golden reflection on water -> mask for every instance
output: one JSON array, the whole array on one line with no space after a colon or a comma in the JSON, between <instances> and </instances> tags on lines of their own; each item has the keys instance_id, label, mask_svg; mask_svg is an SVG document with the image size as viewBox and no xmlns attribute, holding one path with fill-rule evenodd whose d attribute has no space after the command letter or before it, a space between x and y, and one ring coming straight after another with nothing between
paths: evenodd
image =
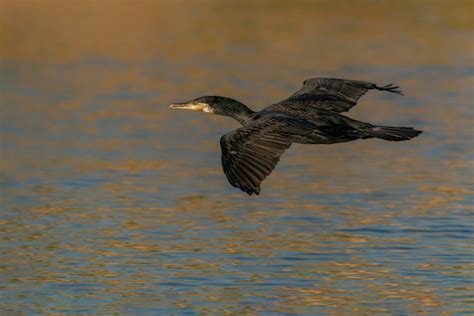
<instances>
[{"instance_id":1,"label":"golden reflection on water","mask_svg":"<svg viewBox=\"0 0 474 316\"><path fill-rule=\"evenodd\" d=\"M163 54L172 59L216 53L215 48L225 49L238 44L267 57L279 59L295 52L295 46L305 46L306 56L311 55L333 65L339 65L339 60L353 60L355 64L367 63L385 65L394 59L400 64L418 65L417 56L427 57L426 64L448 64L472 61L472 57L462 51L453 52L450 47L464 47L468 49L466 41L472 28L472 3L468 1L423 1L411 2L361 1L354 3L323 1L303 1L293 4L282 1L270 2L260 1L231 2L221 1L86 1L70 5L60 1L4 1L2 3L2 18L4 26L1 30L0 36L8 49L2 50L1 57L32 61L70 62L88 55L128 59L153 59ZM298 63L298 59L290 59L285 62ZM224 57L221 52L217 52L219 58ZM373 48L380 48L384 54Z\"/></svg>"},{"instance_id":2,"label":"golden reflection on water","mask_svg":"<svg viewBox=\"0 0 474 316\"><path fill-rule=\"evenodd\" d=\"M0 85L1 89L0 232L2 242L0 272L0 313L167 314L171 313L230 314L455 314L472 310L472 172L473 30L471 1L356 1L246 2L212 1L4 1L0 1ZM274 174L264 182L262 195L253 199L230 187L221 171L218 138L238 124L225 118L167 111L167 104L210 93L234 97L256 108L284 98L296 90L303 79L313 76L333 76L400 84L407 96L401 97L370 93L348 114L352 117L377 123L414 126L426 132L412 141L395 144L378 141L363 141L331 146L293 146L283 157Z\"/></svg>"}]
</instances>

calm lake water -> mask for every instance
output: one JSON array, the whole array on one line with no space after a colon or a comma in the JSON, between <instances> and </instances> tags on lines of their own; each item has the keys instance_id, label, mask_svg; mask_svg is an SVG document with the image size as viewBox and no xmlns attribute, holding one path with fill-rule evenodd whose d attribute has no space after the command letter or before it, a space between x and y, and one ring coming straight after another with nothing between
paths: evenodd
<instances>
[{"instance_id":1,"label":"calm lake water","mask_svg":"<svg viewBox=\"0 0 474 316\"><path fill-rule=\"evenodd\" d=\"M9 1L1 2L0 108L0 315L65 314L164 315L352 315L383 314L466 315L474 313L473 284L473 136L474 66L472 2L451 1L399 2L388 1L330 2L238 2L202 1L188 2L107 2ZM261 195L250 197L229 185L220 166L219 136L239 126L230 118L168 110L167 104L209 94L231 96L257 109L287 97L298 89L305 78L327 76L399 84L406 96L370 91L348 115L355 119L387 125L413 126L425 132L418 138L400 143L369 140L333 145L293 145L283 156L274 173L263 183Z\"/></svg>"}]
</instances>

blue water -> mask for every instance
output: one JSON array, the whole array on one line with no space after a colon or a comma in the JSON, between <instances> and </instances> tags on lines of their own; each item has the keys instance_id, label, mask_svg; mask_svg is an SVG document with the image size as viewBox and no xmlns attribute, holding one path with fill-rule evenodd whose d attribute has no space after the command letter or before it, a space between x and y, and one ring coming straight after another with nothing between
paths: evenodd
<instances>
[{"instance_id":1,"label":"blue water","mask_svg":"<svg viewBox=\"0 0 474 316\"><path fill-rule=\"evenodd\" d=\"M322 21L343 20L335 7L316 19L298 19L282 5L258 11L259 23L300 22L292 29L254 25L260 40L253 40L254 32L231 19L243 18L246 8L236 16L218 1L214 6L195 7L197 13L175 10L173 14L190 18L167 21L176 28L176 38L158 29L157 54L145 58L130 49L131 59L91 51L74 59L30 60L11 55L0 62L1 115L0 120L0 315L70 314L142 315L412 315L473 315L473 186L472 117L474 70L464 37L473 33L442 18L444 13L429 7L424 11L434 16L434 34L427 36L423 27L430 18L412 11L398 32L388 20L378 20L378 4L369 18L392 35L389 41L374 29L375 40L362 28L324 29ZM168 109L167 104L209 94L233 96L256 110L296 92L305 78L322 75L400 84L406 97L370 91L347 115L360 120L388 125L413 126L425 132L411 141L397 143L374 140L319 146L294 145L285 153L273 174L263 182L261 195L250 197L229 185L220 166L219 137L239 125L228 118ZM229 25L216 22L215 8L230 20ZM393 14L401 19L402 9L397 6ZM349 52L348 31L355 49ZM279 36L267 37L269 29ZM344 44L345 53L335 49ZM413 33L403 31L413 25ZM190 26L183 31L180 22ZM326 44L321 52L317 43Z\"/></svg>"}]
</instances>

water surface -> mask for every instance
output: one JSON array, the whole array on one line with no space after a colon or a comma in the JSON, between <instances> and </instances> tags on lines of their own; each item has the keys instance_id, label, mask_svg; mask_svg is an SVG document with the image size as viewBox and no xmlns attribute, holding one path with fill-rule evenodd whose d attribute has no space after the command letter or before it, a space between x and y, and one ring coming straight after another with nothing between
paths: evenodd
<instances>
[{"instance_id":1,"label":"water surface","mask_svg":"<svg viewBox=\"0 0 474 316\"><path fill-rule=\"evenodd\" d=\"M215 314L281 315L348 314L396 314L457 315L473 313L473 156L473 86L474 82L472 2L360 2L356 5L325 1L288 4L284 2L123 2L91 1L72 5L50 0L44 3L7 1L2 3L0 38L5 48L0 53L1 129L0 182L0 314ZM261 196L250 197L229 185L220 167L219 137L239 125L228 118L166 109L168 104L211 93L236 98L256 109L287 97L299 88L303 80L315 76L330 76L399 84L406 97L371 91L348 115L353 118L386 125L414 126L425 133L409 142L394 143L374 140L319 146L293 145L283 156L274 173L263 183Z\"/></svg>"}]
</instances>

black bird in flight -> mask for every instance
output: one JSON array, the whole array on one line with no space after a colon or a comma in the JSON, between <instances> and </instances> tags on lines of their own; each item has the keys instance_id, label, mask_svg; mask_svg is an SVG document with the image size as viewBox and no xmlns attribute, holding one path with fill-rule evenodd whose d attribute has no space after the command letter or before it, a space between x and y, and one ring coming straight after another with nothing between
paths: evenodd
<instances>
[{"instance_id":1,"label":"black bird in flight","mask_svg":"<svg viewBox=\"0 0 474 316\"><path fill-rule=\"evenodd\" d=\"M417 136L422 132L409 127L396 127L375 125L355 120L340 114L355 106L359 98L369 90L373 89L390 92L402 95L399 87L392 84L384 86L379 86L371 82L326 78L312 78L304 81L302 88L286 99L271 105L258 112L254 112L245 105L233 99L219 96L204 96L187 102L171 104L169 108L199 111L232 117L238 121L243 126L222 136L220 142L222 153L222 164L224 172L231 185L240 189L250 195L260 193L260 184L273 170L283 152L293 143L308 144L329 144L352 141L358 139L376 138L392 141L405 141Z\"/></svg>"}]
</instances>

